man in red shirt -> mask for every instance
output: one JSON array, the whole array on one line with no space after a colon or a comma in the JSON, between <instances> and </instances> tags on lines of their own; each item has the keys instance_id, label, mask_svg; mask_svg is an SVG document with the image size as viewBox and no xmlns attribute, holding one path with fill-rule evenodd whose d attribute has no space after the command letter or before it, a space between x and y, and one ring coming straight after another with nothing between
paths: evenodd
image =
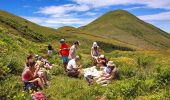
<instances>
[{"instance_id":1,"label":"man in red shirt","mask_svg":"<svg viewBox=\"0 0 170 100\"><path fill-rule=\"evenodd\" d=\"M60 53L62 57L62 61L64 66L65 73L67 70L66 69L69 59L68 58L69 54L70 46L69 44L65 42L65 39L61 39L60 42L61 46L60 44Z\"/></svg>"}]
</instances>

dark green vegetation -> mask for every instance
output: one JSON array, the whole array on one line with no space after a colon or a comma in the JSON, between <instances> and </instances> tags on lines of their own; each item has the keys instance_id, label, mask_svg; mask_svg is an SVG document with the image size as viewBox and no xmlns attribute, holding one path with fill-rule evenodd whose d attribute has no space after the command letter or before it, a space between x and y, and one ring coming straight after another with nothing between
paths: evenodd
<instances>
[{"instance_id":1,"label":"dark green vegetation","mask_svg":"<svg viewBox=\"0 0 170 100\"><path fill-rule=\"evenodd\" d=\"M43 91L46 95L49 100L103 100L126 99L149 100L147 99L167 100L169 99L170 91L170 61L169 57L170 51L169 49L170 41L169 35L157 28L138 19L134 16L125 11L116 11L110 12L106 14L90 24L84 27L77 29L73 27L66 26L55 30L50 28L40 26L21 18L6 12L0 10L0 99L9 99L22 100L29 99L29 95L23 92L22 85L20 78L21 73L24 67L24 64L26 57L29 53L38 54L45 56L47 51L46 49L49 42L50 41L54 47L55 51L57 51L59 44L58 42L60 38L66 38L71 45L75 40L80 40L81 45L78 51L82 58L81 62L83 65L83 67L87 67L91 65L90 58L90 49L93 41L97 41L101 48L101 53L105 55L116 64L119 69L120 73L120 80L114 81L106 87L99 86L97 84L89 87L86 82L83 76L79 79L69 78L64 75L60 57L56 54L51 57L50 62L57 64L51 72L52 79L50 85L47 89ZM138 51L145 48L153 49L149 51Z\"/></svg>"}]
</instances>

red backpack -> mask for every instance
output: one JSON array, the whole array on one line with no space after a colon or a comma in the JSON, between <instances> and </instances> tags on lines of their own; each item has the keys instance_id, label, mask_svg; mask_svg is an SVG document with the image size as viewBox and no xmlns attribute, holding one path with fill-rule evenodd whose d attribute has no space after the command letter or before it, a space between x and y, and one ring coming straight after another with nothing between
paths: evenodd
<instances>
[{"instance_id":1,"label":"red backpack","mask_svg":"<svg viewBox=\"0 0 170 100\"><path fill-rule=\"evenodd\" d=\"M45 100L45 97L43 93L41 92L35 92L32 97L32 100Z\"/></svg>"}]
</instances>

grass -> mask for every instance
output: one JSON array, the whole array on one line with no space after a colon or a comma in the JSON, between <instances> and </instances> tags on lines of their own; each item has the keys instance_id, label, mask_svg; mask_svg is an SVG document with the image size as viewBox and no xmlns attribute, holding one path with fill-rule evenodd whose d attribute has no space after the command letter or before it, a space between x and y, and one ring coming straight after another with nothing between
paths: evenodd
<instances>
[{"instance_id":1,"label":"grass","mask_svg":"<svg viewBox=\"0 0 170 100\"><path fill-rule=\"evenodd\" d=\"M98 41L100 48L101 53L106 55L106 57L114 62L117 66L119 70L120 74L120 79L112 82L106 87L95 84L89 87L83 75L79 78L70 78L64 75L61 60L59 55L55 54L50 58L50 62L56 65L53 70L50 71L51 79L49 87L42 92L46 95L48 100L112 100L117 99L122 100L126 99L147 100L147 99L151 100L155 99L160 100L164 100L169 99L170 91L170 60L169 58L170 50L165 51L161 50L157 50L151 51L147 50L141 52L139 47L125 42L120 41L115 39L115 40L109 38L101 35L91 34L84 32L80 29L78 29L71 27L64 27L57 29L57 30L39 26L26 20L16 16L10 14L0 10L0 99L15 100L30 100L30 95L24 92L22 86L23 86L20 77L22 71L24 67L26 56L31 53L34 54L39 54L42 56L46 56L47 50L47 46L50 41L54 47L56 53L59 46L59 38L65 38L71 45L76 40L80 40L81 44L78 49L78 53L83 59L78 63L82 63L84 68L91 66L90 54L90 50L91 46L94 41ZM26 29L30 30L24 37L22 31ZM42 34L42 42L37 39ZM126 14L133 19L132 15ZM12 26L11 23L17 25ZM115 31L119 31L116 28ZM36 35L33 33L37 33ZM147 26L150 27L154 26ZM131 31L130 29L127 30Z\"/></svg>"}]
</instances>

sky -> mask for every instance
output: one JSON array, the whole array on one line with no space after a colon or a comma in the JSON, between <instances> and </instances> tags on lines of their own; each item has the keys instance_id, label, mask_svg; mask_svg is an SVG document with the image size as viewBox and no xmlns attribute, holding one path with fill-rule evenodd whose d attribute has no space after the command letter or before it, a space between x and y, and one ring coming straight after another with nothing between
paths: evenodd
<instances>
[{"instance_id":1,"label":"sky","mask_svg":"<svg viewBox=\"0 0 170 100\"><path fill-rule=\"evenodd\" d=\"M170 33L170 0L0 0L0 10L4 10L19 16L36 23L43 26L46 26L54 28L58 28L64 26L71 26L78 27L86 25L105 13L114 10L121 9L126 10L138 17L146 22L150 23L163 30Z\"/></svg>"}]
</instances>

